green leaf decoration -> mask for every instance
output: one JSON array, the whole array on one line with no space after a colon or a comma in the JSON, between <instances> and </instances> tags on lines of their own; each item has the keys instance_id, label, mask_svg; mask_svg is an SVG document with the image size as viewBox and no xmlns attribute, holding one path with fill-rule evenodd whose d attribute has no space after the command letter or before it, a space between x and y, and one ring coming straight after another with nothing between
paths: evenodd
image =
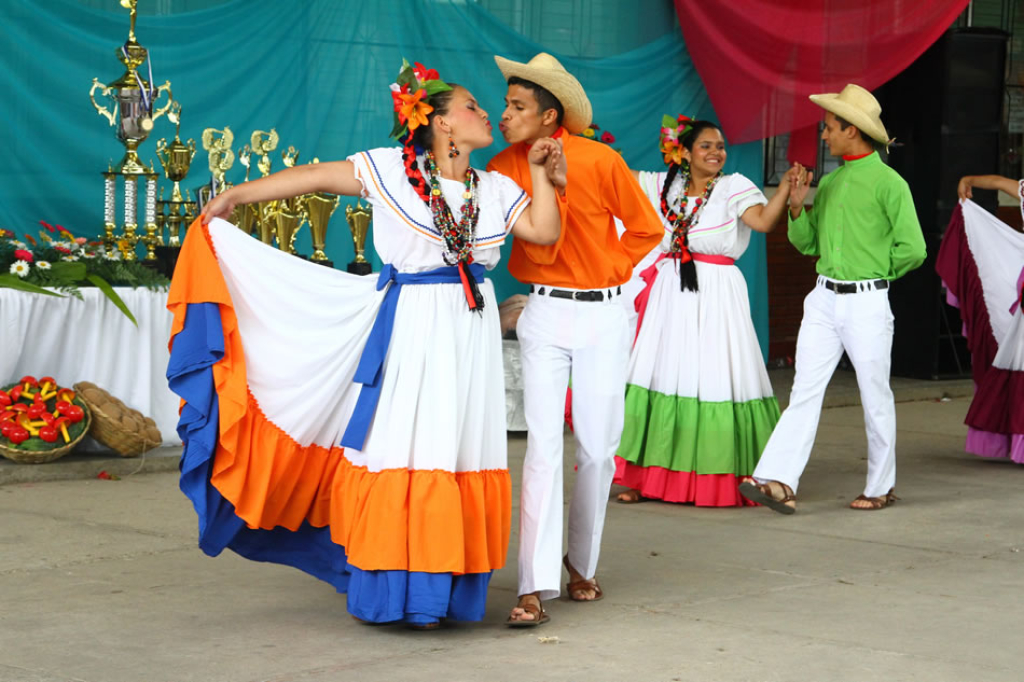
<instances>
[{"instance_id":1,"label":"green leaf decoration","mask_svg":"<svg viewBox=\"0 0 1024 682\"><path fill-rule=\"evenodd\" d=\"M431 80L426 82L425 89L428 97L432 96L438 93L452 90L451 86L441 80Z\"/></svg>"},{"instance_id":2,"label":"green leaf decoration","mask_svg":"<svg viewBox=\"0 0 1024 682\"><path fill-rule=\"evenodd\" d=\"M76 262L56 262L51 265L50 273L56 278L63 280L69 280L78 281L86 278L87 269L84 263Z\"/></svg>"},{"instance_id":3,"label":"green leaf decoration","mask_svg":"<svg viewBox=\"0 0 1024 682\"><path fill-rule=\"evenodd\" d=\"M95 274L90 274L86 276L86 280L90 282L102 291L113 304L138 328L138 322L124 302L107 281Z\"/></svg>"},{"instance_id":4,"label":"green leaf decoration","mask_svg":"<svg viewBox=\"0 0 1024 682\"><path fill-rule=\"evenodd\" d=\"M675 129L677 126L677 119L673 117L667 115L663 115L662 124L663 128Z\"/></svg>"},{"instance_id":5,"label":"green leaf decoration","mask_svg":"<svg viewBox=\"0 0 1024 682\"><path fill-rule=\"evenodd\" d=\"M19 276L12 274L2 274L0 277L0 288L8 288L27 292L59 297L63 297L62 294L50 290L25 281Z\"/></svg>"}]
</instances>

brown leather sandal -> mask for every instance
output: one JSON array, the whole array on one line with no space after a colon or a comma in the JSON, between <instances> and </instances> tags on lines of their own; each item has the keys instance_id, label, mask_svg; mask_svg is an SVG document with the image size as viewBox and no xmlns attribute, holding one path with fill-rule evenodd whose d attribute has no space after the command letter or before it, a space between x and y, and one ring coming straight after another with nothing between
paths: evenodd
<instances>
[{"instance_id":1,"label":"brown leather sandal","mask_svg":"<svg viewBox=\"0 0 1024 682\"><path fill-rule=\"evenodd\" d=\"M571 581L566 584L566 590L570 599L577 602L594 602L603 599L603 592L595 576L594 578ZM574 594L584 591L592 591L596 593L592 599L578 598ZM570 576L574 572L568 561L568 556L563 556L563 563Z\"/></svg>"},{"instance_id":2,"label":"brown leather sandal","mask_svg":"<svg viewBox=\"0 0 1024 682\"><path fill-rule=\"evenodd\" d=\"M787 485L778 481L769 481L761 485L751 478L742 482L739 486L739 491L743 496L752 501L765 506L777 512L788 515L796 512L795 497L792 489Z\"/></svg>"},{"instance_id":3,"label":"brown leather sandal","mask_svg":"<svg viewBox=\"0 0 1024 682\"><path fill-rule=\"evenodd\" d=\"M899 499L894 493L894 487L886 495L878 497L868 497L862 494L855 498L854 502L860 501L869 502L870 506L855 506L852 502L849 508L863 511L878 510L892 505Z\"/></svg>"},{"instance_id":4,"label":"brown leather sandal","mask_svg":"<svg viewBox=\"0 0 1024 682\"><path fill-rule=\"evenodd\" d=\"M535 627L544 624L550 620L549 616L543 608L542 603L537 595L533 594L528 594L520 596L516 607L521 609L532 616L533 620L523 620L520 618L513 618L511 613L505 622L508 627L519 628ZM524 601L525 596L534 598L528 601Z\"/></svg>"}]
</instances>

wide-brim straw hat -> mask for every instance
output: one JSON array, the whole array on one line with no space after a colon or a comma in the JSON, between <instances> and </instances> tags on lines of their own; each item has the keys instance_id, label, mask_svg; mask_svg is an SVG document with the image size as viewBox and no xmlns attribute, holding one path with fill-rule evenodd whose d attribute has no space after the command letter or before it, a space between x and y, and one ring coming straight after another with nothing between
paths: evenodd
<instances>
[{"instance_id":1,"label":"wide-brim straw hat","mask_svg":"<svg viewBox=\"0 0 1024 682\"><path fill-rule=\"evenodd\" d=\"M860 86L853 84L847 84L840 93L831 93L810 95L809 99L816 104L849 122L881 144L886 144L890 141L881 119L881 106L873 95L867 90Z\"/></svg>"},{"instance_id":2,"label":"wide-brim straw hat","mask_svg":"<svg viewBox=\"0 0 1024 682\"><path fill-rule=\"evenodd\" d=\"M563 124L567 131L574 134L582 133L591 124L593 115L591 104L582 86L576 78L564 69L557 59L546 53L539 53L527 63L520 63L498 56L494 58L506 81L513 77L533 82L549 91L561 104L564 111Z\"/></svg>"}]
</instances>

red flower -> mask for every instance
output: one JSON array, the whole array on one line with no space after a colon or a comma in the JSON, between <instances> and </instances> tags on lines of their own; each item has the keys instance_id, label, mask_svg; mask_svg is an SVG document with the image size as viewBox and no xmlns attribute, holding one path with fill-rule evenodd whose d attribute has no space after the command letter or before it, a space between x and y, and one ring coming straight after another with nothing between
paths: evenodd
<instances>
[{"instance_id":1,"label":"red flower","mask_svg":"<svg viewBox=\"0 0 1024 682\"><path fill-rule=\"evenodd\" d=\"M14 251L14 255L17 259L32 263L34 260L33 254L29 251L20 249Z\"/></svg>"},{"instance_id":2,"label":"red flower","mask_svg":"<svg viewBox=\"0 0 1024 682\"><path fill-rule=\"evenodd\" d=\"M605 131L601 136L601 141L607 144L610 144L614 143L616 138L609 132Z\"/></svg>"},{"instance_id":3,"label":"red flower","mask_svg":"<svg viewBox=\"0 0 1024 682\"><path fill-rule=\"evenodd\" d=\"M66 255L70 255L71 254L71 250L65 247L61 246L57 245L59 246L54 246L54 249Z\"/></svg>"},{"instance_id":4,"label":"red flower","mask_svg":"<svg viewBox=\"0 0 1024 682\"><path fill-rule=\"evenodd\" d=\"M439 73L434 69L428 69L422 64L418 62L415 62L413 71L418 81L422 84L429 80L439 80L440 78Z\"/></svg>"},{"instance_id":5,"label":"red flower","mask_svg":"<svg viewBox=\"0 0 1024 682\"><path fill-rule=\"evenodd\" d=\"M55 232L55 231L54 227L47 223L47 222L40 220L39 223L51 233Z\"/></svg>"},{"instance_id":6,"label":"red flower","mask_svg":"<svg viewBox=\"0 0 1024 682\"><path fill-rule=\"evenodd\" d=\"M38 244L37 243L35 239L30 235L26 233L24 236L27 241L34 246Z\"/></svg>"}]
</instances>

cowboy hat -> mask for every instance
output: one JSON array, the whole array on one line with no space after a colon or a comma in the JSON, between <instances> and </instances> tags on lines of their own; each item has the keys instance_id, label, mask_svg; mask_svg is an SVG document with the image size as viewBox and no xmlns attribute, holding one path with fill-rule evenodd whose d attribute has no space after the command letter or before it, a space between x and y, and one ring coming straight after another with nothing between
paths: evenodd
<instances>
[{"instance_id":1,"label":"cowboy hat","mask_svg":"<svg viewBox=\"0 0 1024 682\"><path fill-rule=\"evenodd\" d=\"M810 95L809 99L816 104L853 125L876 141L884 145L889 141L888 135L880 118L881 106L872 94L867 90L855 84L847 84L840 93L831 93Z\"/></svg>"},{"instance_id":2,"label":"cowboy hat","mask_svg":"<svg viewBox=\"0 0 1024 682\"><path fill-rule=\"evenodd\" d=\"M519 63L498 56L494 58L506 81L514 77L535 83L547 90L560 102L564 110L563 125L570 133L577 134L586 129L592 121L592 106L582 86L554 57L546 53L539 53L527 63Z\"/></svg>"}]
</instances>

